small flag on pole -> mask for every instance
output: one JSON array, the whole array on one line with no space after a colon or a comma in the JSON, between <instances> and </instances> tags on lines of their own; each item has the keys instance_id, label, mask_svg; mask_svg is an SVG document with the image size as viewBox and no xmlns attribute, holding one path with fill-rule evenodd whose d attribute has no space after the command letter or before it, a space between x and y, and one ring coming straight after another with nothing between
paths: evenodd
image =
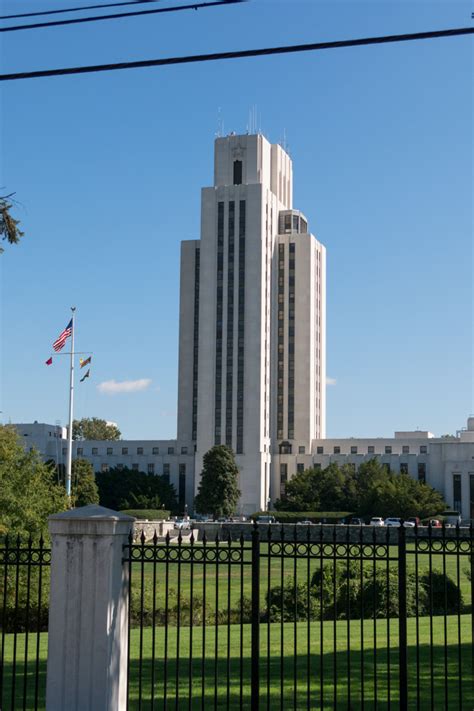
<instances>
[{"instance_id":1,"label":"small flag on pole","mask_svg":"<svg viewBox=\"0 0 474 711\"><path fill-rule=\"evenodd\" d=\"M84 360L82 359L80 359L80 367L82 368L91 363L91 356Z\"/></svg>"},{"instance_id":2,"label":"small flag on pole","mask_svg":"<svg viewBox=\"0 0 474 711\"><path fill-rule=\"evenodd\" d=\"M68 337L70 337L72 333L72 318L71 320L64 330L53 343L53 348L57 353L63 348Z\"/></svg>"},{"instance_id":3,"label":"small flag on pole","mask_svg":"<svg viewBox=\"0 0 474 711\"><path fill-rule=\"evenodd\" d=\"M53 363L53 360L51 356L49 359L45 361L45 364L49 366L50 365Z\"/></svg>"},{"instance_id":4,"label":"small flag on pole","mask_svg":"<svg viewBox=\"0 0 474 711\"><path fill-rule=\"evenodd\" d=\"M84 375L80 380L80 382L83 382L86 378L90 377L90 369L88 369L86 373Z\"/></svg>"}]
</instances>

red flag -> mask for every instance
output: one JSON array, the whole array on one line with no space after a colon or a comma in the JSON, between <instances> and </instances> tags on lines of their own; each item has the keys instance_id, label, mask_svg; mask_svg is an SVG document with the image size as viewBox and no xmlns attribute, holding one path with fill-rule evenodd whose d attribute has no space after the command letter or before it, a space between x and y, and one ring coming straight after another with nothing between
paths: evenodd
<instances>
[{"instance_id":1,"label":"red flag","mask_svg":"<svg viewBox=\"0 0 474 711\"><path fill-rule=\"evenodd\" d=\"M50 365L51 365L53 361L52 357L51 357L44 363L49 366Z\"/></svg>"}]
</instances>

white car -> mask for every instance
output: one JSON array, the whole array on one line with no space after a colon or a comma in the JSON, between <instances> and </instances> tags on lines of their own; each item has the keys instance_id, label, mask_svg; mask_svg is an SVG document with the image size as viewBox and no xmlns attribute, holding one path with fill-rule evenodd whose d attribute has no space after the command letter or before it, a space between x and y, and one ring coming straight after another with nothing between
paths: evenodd
<instances>
[{"instance_id":1,"label":"white car","mask_svg":"<svg viewBox=\"0 0 474 711\"><path fill-rule=\"evenodd\" d=\"M191 524L189 520L177 519L174 524L174 528L180 530L191 530Z\"/></svg>"},{"instance_id":2,"label":"white car","mask_svg":"<svg viewBox=\"0 0 474 711\"><path fill-rule=\"evenodd\" d=\"M400 527L401 525L401 519L396 517L390 517L386 519L385 520L384 525L390 527Z\"/></svg>"},{"instance_id":3,"label":"white car","mask_svg":"<svg viewBox=\"0 0 474 711\"><path fill-rule=\"evenodd\" d=\"M383 518L379 517L372 517L370 521L369 525L374 526L383 526L385 525L384 520Z\"/></svg>"}]
</instances>

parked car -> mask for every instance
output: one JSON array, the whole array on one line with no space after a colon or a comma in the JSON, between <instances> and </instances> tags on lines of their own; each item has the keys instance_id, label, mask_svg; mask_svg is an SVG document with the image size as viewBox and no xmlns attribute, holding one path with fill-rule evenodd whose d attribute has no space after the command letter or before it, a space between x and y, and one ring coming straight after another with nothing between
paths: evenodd
<instances>
[{"instance_id":1,"label":"parked car","mask_svg":"<svg viewBox=\"0 0 474 711\"><path fill-rule=\"evenodd\" d=\"M422 525L421 522L421 520L417 517L409 517L405 523L404 525L411 523L414 525L412 526L418 526Z\"/></svg>"},{"instance_id":2,"label":"parked car","mask_svg":"<svg viewBox=\"0 0 474 711\"><path fill-rule=\"evenodd\" d=\"M297 524L308 525L312 525L313 523L312 521L308 520L304 520L302 521L298 521Z\"/></svg>"},{"instance_id":3,"label":"parked car","mask_svg":"<svg viewBox=\"0 0 474 711\"><path fill-rule=\"evenodd\" d=\"M401 519L397 517L389 517L385 519L384 524L385 526L392 527L400 527L401 525Z\"/></svg>"},{"instance_id":4,"label":"parked car","mask_svg":"<svg viewBox=\"0 0 474 711\"><path fill-rule=\"evenodd\" d=\"M362 519L358 517L354 517L350 519L349 524L352 525L364 525L364 523Z\"/></svg>"},{"instance_id":5,"label":"parked car","mask_svg":"<svg viewBox=\"0 0 474 711\"><path fill-rule=\"evenodd\" d=\"M384 519L380 517L372 517L370 521L369 525L374 526L384 526L385 524Z\"/></svg>"},{"instance_id":6,"label":"parked car","mask_svg":"<svg viewBox=\"0 0 474 711\"><path fill-rule=\"evenodd\" d=\"M191 523L189 520L183 519L176 519L174 523L174 528L180 530L190 530L191 528Z\"/></svg>"},{"instance_id":7,"label":"parked car","mask_svg":"<svg viewBox=\"0 0 474 711\"><path fill-rule=\"evenodd\" d=\"M261 515L257 517L257 523L262 523L271 524L275 523L276 520L274 516L270 515Z\"/></svg>"},{"instance_id":8,"label":"parked car","mask_svg":"<svg viewBox=\"0 0 474 711\"><path fill-rule=\"evenodd\" d=\"M440 520L436 519L430 519L428 525L433 528L441 528L442 526Z\"/></svg>"},{"instance_id":9,"label":"parked car","mask_svg":"<svg viewBox=\"0 0 474 711\"><path fill-rule=\"evenodd\" d=\"M409 519L407 519L407 520L403 522L403 527L408 528L414 528L416 525L414 521Z\"/></svg>"}]
</instances>

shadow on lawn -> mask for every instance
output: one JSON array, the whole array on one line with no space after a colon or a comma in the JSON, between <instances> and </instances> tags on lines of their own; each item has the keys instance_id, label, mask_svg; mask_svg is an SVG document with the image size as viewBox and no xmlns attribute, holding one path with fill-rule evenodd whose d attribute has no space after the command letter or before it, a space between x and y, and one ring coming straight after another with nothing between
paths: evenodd
<instances>
[{"instance_id":1,"label":"shadow on lawn","mask_svg":"<svg viewBox=\"0 0 474 711\"><path fill-rule=\"evenodd\" d=\"M354 711L362 708L361 698L363 693L365 711L399 710L398 669L398 649L392 648L389 661L385 647L375 654L373 649L366 649L362 658L360 650L343 651L336 654L326 653L323 657L323 696L321 704L321 657L315 654L295 656L286 654L282 662L280 656L263 657L260 662L260 710L283 709L290 711L301 709L341 709ZM167 666L167 709L191 709L250 709L250 691L251 663L248 657L241 662L236 656L229 661L221 657L217 663L211 658L206 659L204 667L204 695L203 690L203 667L201 658L193 659L191 697L190 701L190 659L182 656L177 667L176 659L169 660ZM419 649L419 682L417 678L416 654L414 648L409 648L409 709L430 710L433 691L434 709L441 711L473 711L474 697L472 670L472 649L470 644L463 644L459 655L457 646L447 647L447 661L448 671L446 700L444 649L440 644L433 648L433 690L431 686L430 645L421 645ZM142 663L141 678L141 710L164 709L164 664L162 658L155 663L154 676L154 704L151 703L151 661L147 659ZM132 660L130 667L130 709L138 709L140 676L138 660Z\"/></svg>"}]
</instances>

